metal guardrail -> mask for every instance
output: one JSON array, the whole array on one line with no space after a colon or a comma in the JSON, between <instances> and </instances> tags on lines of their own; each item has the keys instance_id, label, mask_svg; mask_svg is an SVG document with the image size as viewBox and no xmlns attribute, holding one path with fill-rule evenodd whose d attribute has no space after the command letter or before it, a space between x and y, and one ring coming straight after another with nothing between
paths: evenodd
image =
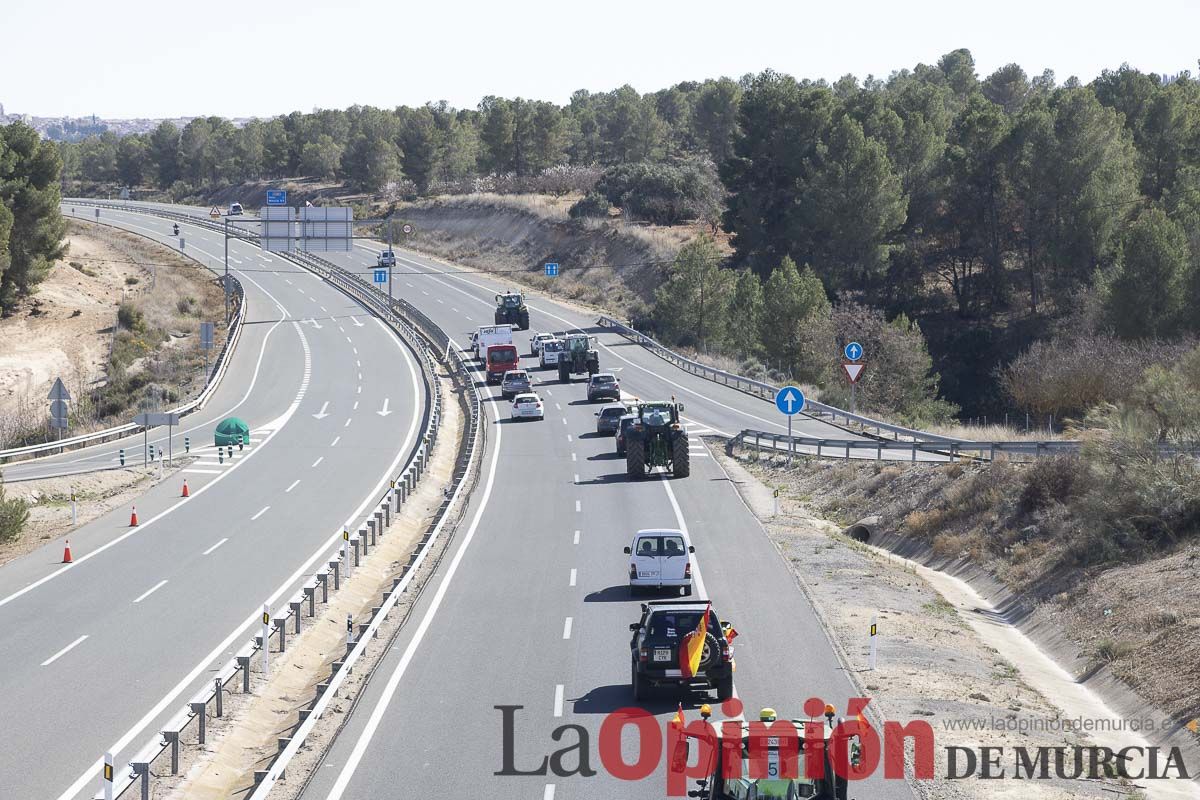
<instances>
[{"instance_id":1,"label":"metal guardrail","mask_svg":"<svg viewBox=\"0 0 1200 800\"><path fill-rule=\"evenodd\" d=\"M372 309L418 352L424 378L432 396L421 443L401 473L393 481L357 535L343 539L342 557L348 568L350 547L357 565L360 544L365 552L391 523L393 508L397 514L423 475L440 426L444 397L436 374L441 361L460 385L472 387L467 396L468 431L466 452L460 453L453 477L455 492L438 510L435 531L428 536L401 578L395 581L382 606L373 609L371 624L360 626L359 637L344 661L337 663L331 680L340 683L371 637L391 606L411 582L416 569L423 563L447 518L446 512L462 493L477 470L483 442L482 407L469 366L438 325L405 301L390 301L349 272L308 253L280 254L314 272ZM283 651L289 626L299 633L304 604L309 604L311 619L318 589L322 592L322 602L327 601L331 574L335 589L340 587L342 559L330 559L328 568L319 571L271 617L275 627L265 638L260 633L218 671L211 688L201 691L168 724L129 761L130 772L113 796L120 798L140 783L142 798L148 798L151 764L171 751L171 775L178 775L180 735L195 721L200 744L205 740L205 723L210 707L221 717L225 689L241 675L243 692L248 693L253 660L275 635ZM88 201L70 201L75 204L185 220L189 224L224 232L224 227L199 218L167 211ZM332 698L335 692L323 692L315 707L302 716L301 727L320 716L321 700ZM281 774L290 756L280 761L289 750L281 747L280 758L261 777ZM273 783L273 777L259 787ZM330 555L339 552L336 544Z\"/></svg>"},{"instance_id":2,"label":"metal guardrail","mask_svg":"<svg viewBox=\"0 0 1200 800\"><path fill-rule=\"evenodd\" d=\"M223 345L206 376L206 386L196 398L168 411L183 416L202 409L217 388L226 371L227 365L240 334L246 306L244 289L236 278L230 276L232 286L231 293L238 299L236 315L231 319L228 334ZM56 450L74 449L101 443L140 431L143 427L133 423L121 425L52 442L0 450L0 463L10 462L14 459L30 458Z\"/></svg>"},{"instance_id":3,"label":"metal guardrail","mask_svg":"<svg viewBox=\"0 0 1200 800\"><path fill-rule=\"evenodd\" d=\"M993 461L1000 455L1037 457L1078 452L1079 442L1058 440L1040 441L977 442L972 440L950 439L934 442L911 440L906 441L882 439L837 439L797 436L746 429L738 433L730 442L735 445L753 449L760 454L813 455L817 457L852 458L883 460L885 451L891 460L898 460L907 455L909 460L916 462L920 453L940 457L934 461L955 461L965 458Z\"/></svg>"},{"instance_id":4,"label":"metal guardrail","mask_svg":"<svg viewBox=\"0 0 1200 800\"><path fill-rule=\"evenodd\" d=\"M671 350L645 334L607 315L601 315L597 321L600 326L608 328L643 346L660 357L691 373L711 381L725 385L772 402L780 387L718 369L686 357ZM949 443L960 440L884 422L807 398L805 411L808 415L829 420L835 423L840 419L846 424L856 424L865 428L874 428L879 434L884 431L920 441Z\"/></svg>"}]
</instances>

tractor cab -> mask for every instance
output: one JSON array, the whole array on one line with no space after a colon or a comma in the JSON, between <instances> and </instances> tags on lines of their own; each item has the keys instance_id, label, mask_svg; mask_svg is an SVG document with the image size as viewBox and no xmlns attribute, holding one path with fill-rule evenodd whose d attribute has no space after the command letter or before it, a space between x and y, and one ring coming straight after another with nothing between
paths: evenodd
<instances>
[{"instance_id":1,"label":"tractor cab","mask_svg":"<svg viewBox=\"0 0 1200 800\"><path fill-rule=\"evenodd\" d=\"M511 324L516 330L527 330L529 326L529 312L522 293L509 291L495 295L496 306L495 315L495 324Z\"/></svg>"},{"instance_id":2,"label":"tractor cab","mask_svg":"<svg viewBox=\"0 0 1200 800\"><path fill-rule=\"evenodd\" d=\"M630 427L625 438L625 449L627 474L631 479L644 477L657 467L663 467L675 477L688 477L690 473L690 452L687 432L680 420L683 404L675 402L673 398L670 402L664 401L641 402L637 412L637 417Z\"/></svg>"},{"instance_id":3,"label":"tractor cab","mask_svg":"<svg viewBox=\"0 0 1200 800\"><path fill-rule=\"evenodd\" d=\"M760 714L760 725L742 720L734 727L728 722L710 722L718 735L710 750L704 777L696 781L697 788L688 792L689 797L711 800L794 800L801 798L820 800L847 800L848 781L832 770L834 719L835 709L826 705L822 743L809 743L805 738L805 720L797 719L776 721L774 709L766 708ZM856 736L851 738L846 751L850 766L857 767L860 760L860 747ZM821 769L811 769L805 747L820 746ZM741 738L737 745L725 740L731 729ZM707 721L712 713L706 704L701 709L701 716ZM786 727L777 733L779 725L788 726L796 733L793 738ZM685 738L689 751L692 743ZM731 763L735 758L741 763Z\"/></svg>"}]
</instances>

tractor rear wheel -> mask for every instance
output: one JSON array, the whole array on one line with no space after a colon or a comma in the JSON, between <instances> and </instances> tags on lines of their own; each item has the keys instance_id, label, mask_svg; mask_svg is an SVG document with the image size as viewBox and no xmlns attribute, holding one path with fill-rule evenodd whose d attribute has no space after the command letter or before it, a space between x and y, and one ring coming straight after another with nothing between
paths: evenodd
<instances>
[{"instance_id":1,"label":"tractor rear wheel","mask_svg":"<svg viewBox=\"0 0 1200 800\"><path fill-rule=\"evenodd\" d=\"M683 478L690 476L690 453L688 447L688 437L682 433L674 438L672 457L672 470L673 476Z\"/></svg>"},{"instance_id":2,"label":"tractor rear wheel","mask_svg":"<svg viewBox=\"0 0 1200 800\"><path fill-rule=\"evenodd\" d=\"M593 360L588 360L586 366L589 376L595 375L599 370L598 359L591 359Z\"/></svg>"},{"instance_id":3,"label":"tractor rear wheel","mask_svg":"<svg viewBox=\"0 0 1200 800\"><path fill-rule=\"evenodd\" d=\"M626 443L626 451L625 453L628 477L633 478L640 478L645 476L645 444L643 440L639 439L628 439Z\"/></svg>"},{"instance_id":4,"label":"tractor rear wheel","mask_svg":"<svg viewBox=\"0 0 1200 800\"><path fill-rule=\"evenodd\" d=\"M560 359L558 366L558 378L560 382L568 382L570 373L569 370L569 365Z\"/></svg>"},{"instance_id":5,"label":"tractor rear wheel","mask_svg":"<svg viewBox=\"0 0 1200 800\"><path fill-rule=\"evenodd\" d=\"M518 323L518 330L528 330L529 326L529 314L527 310L519 312Z\"/></svg>"}]
</instances>

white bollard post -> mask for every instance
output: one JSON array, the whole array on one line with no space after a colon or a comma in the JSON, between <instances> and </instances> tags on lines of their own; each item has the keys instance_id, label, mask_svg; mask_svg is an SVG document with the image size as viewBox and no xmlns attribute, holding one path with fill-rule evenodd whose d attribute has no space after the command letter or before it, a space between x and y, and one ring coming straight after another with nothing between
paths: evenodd
<instances>
[{"instance_id":1,"label":"white bollard post","mask_svg":"<svg viewBox=\"0 0 1200 800\"><path fill-rule=\"evenodd\" d=\"M868 669L874 671L876 668L877 644L877 623L876 616L872 615L870 626L870 639L869 662Z\"/></svg>"},{"instance_id":2,"label":"white bollard post","mask_svg":"<svg viewBox=\"0 0 1200 800\"><path fill-rule=\"evenodd\" d=\"M349 536L348 529L343 529L342 559L346 576L349 577L351 569L348 552L349 544Z\"/></svg>"},{"instance_id":3,"label":"white bollard post","mask_svg":"<svg viewBox=\"0 0 1200 800\"><path fill-rule=\"evenodd\" d=\"M269 677L269 629L270 617L268 605L264 602L262 617L262 653L264 677Z\"/></svg>"},{"instance_id":4,"label":"white bollard post","mask_svg":"<svg viewBox=\"0 0 1200 800\"><path fill-rule=\"evenodd\" d=\"M76 494L72 489L71 498L71 505L72 523L72 527L75 527L77 524L77 515L76 498Z\"/></svg>"}]
</instances>

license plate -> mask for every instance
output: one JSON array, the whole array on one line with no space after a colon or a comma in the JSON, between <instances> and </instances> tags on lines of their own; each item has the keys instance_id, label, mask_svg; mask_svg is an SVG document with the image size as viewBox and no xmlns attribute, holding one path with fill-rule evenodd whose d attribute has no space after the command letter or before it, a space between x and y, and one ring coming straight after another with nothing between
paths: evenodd
<instances>
[{"instance_id":1,"label":"license plate","mask_svg":"<svg viewBox=\"0 0 1200 800\"><path fill-rule=\"evenodd\" d=\"M670 662L670 649L657 649L654 651L653 660L656 662Z\"/></svg>"},{"instance_id":2,"label":"license plate","mask_svg":"<svg viewBox=\"0 0 1200 800\"><path fill-rule=\"evenodd\" d=\"M655 578L659 576L659 572L656 570L639 570L639 578Z\"/></svg>"}]
</instances>

